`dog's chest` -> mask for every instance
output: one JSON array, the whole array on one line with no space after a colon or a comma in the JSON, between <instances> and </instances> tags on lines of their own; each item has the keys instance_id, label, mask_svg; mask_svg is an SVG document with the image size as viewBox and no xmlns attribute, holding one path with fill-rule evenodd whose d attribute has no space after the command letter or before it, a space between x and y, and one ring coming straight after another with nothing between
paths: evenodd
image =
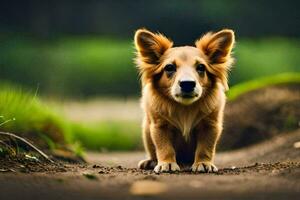
<instances>
[{"instance_id":1,"label":"dog's chest","mask_svg":"<svg viewBox=\"0 0 300 200\"><path fill-rule=\"evenodd\" d=\"M201 115L197 111L193 110L187 110L183 111L179 111L171 113L167 116L165 116L170 123L174 126L180 130L185 139L188 139L193 128L199 123L201 119Z\"/></svg>"}]
</instances>

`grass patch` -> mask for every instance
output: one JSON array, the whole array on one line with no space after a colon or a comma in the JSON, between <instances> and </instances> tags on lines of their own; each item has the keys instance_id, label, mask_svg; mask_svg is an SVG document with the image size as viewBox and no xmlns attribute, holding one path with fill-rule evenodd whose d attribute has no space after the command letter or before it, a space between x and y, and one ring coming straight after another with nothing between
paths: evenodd
<instances>
[{"instance_id":1,"label":"grass patch","mask_svg":"<svg viewBox=\"0 0 300 200\"><path fill-rule=\"evenodd\" d=\"M67 145L76 155L81 156L84 154L84 149L95 150L133 150L140 147L140 124L133 122L116 122L110 121L97 124L86 124L72 123L65 119L56 111L42 103L34 93L15 87L3 84L0 88L0 131L15 133L15 134L31 140L36 145L44 149L53 150ZM5 154L5 149L0 145L0 154Z\"/></svg>"},{"instance_id":2,"label":"grass patch","mask_svg":"<svg viewBox=\"0 0 300 200\"><path fill-rule=\"evenodd\" d=\"M49 107L44 104L37 98L35 94L21 89L17 87L12 87L5 84L2 84L0 88L0 115L2 116L0 119L0 130L4 132L11 132L15 134L23 137L28 138L33 141L38 145L47 148L51 149L57 147L54 145L64 144L66 140L66 136L70 133L68 127L62 118L54 112Z\"/></svg>"},{"instance_id":3,"label":"grass patch","mask_svg":"<svg viewBox=\"0 0 300 200\"><path fill-rule=\"evenodd\" d=\"M103 151L108 150L135 150L141 147L141 141L140 124L136 122L126 122L108 121L106 122L101 122L97 125L93 124L94 125L88 124L73 124L72 129L72 134L73 140L81 143L83 147L87 149L99 151L99 150Z\"/></svg>"},{"instance_id":4,"label":"grass patch","mask_svg":"<svg viewBox=\"0 0 300 200\"><path fill-rule=\"evenodd\" d=\"M278 75L264 77L253 80L238 84L230 88L229 92L228 90L227 96L229 100L233 100L235 99L239 96L245 93L261 88L271 85L283 84L294 83L300 83L300 73L284 73L282 74L276 74Z\"/></svg>"}]
</instances>

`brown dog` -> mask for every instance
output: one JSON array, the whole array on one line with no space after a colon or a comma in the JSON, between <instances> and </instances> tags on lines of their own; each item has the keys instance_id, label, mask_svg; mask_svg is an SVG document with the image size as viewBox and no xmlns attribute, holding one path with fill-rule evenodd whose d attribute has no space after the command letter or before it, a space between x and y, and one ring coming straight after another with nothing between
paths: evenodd
<instances>
[{"instance_id":1,"label":"brown dog","mask_svg":"<svg viewBox=\"0 0 300 200\"><path fill-rule=\"evenodd\" d=\"M216 33L208 33L195 42L195 47L191 46L172 47L174 43L161 34L156 34L144 29L139 29L135 35L135 44L137 51L136 63L140 72L142 84L142 96L141 103L145 114L143 124L143 139L145 149L149 158L145 160L140 161L139 167L143 169L154 169L155 172L171 172L181 170L178 164L188 164L192 165L191 170L195 172L215 172L219 169L213 164L217 140L218 141L222 131L223 117L223 112L226 99L224 92L228 88L227 81L227 75L233 60L231 56L231 51L234 44L234 31L226 29Z\"/></svg>"}]
</instances>

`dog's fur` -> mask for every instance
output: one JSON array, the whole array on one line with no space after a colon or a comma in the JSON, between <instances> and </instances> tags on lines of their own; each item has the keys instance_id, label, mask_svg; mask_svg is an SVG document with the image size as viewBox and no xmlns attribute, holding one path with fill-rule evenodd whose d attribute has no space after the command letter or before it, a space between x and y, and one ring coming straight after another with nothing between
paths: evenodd
<instances>
[{"instance_id":1,"label":"dog's fur","mask_svg":"<svg viewBox=\"0 0 300 200\"><path fill-rule=\"evenodd\" d=\"M213 163L217 141L222 133L223 113L225 102L225 96L224 92L228 89L227 80L227 75L233 60L231 53L234 43L234 31L226 29L216 33L208 33L195 42L195 47L191 46L173 47L173 42L161 34L153 33L145 29L139 29L135 35L135 46L137 51L136 62L141 76L142 88L142 95L141 104L144 111L143 132L144 147L149 158L140 162L139 167L143 169L154 169L155 172L166 172L179 171L181 167L176 163L190 164L193 172L216 172L217 168ZM194 80L196 85L191 96L184 97L178 83L183 79ZM164 68L169 64L176 67L176 71L169 72ZM204 71L202 71L196 66L205 66Z\"/></svg>"}]
</instances>

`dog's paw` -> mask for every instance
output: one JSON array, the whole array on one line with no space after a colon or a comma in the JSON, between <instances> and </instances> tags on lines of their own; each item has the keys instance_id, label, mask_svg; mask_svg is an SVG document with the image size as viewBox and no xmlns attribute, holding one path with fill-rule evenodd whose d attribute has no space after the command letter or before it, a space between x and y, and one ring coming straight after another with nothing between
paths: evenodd
<instances>
[{"instance_id":1,"label":"dog's paw","mask_svg":"<svg viewBox=\"0 0 300 200\"><path fill-rule=\"evenodd\" d=\"M155 165L156 167L157 162L153 160L149 159L144 159L146 160L141 160L138 164L138 168L140 169L149 170L154 169Z\"/></svg>"},{"instance_id":2,"label":"dog's paw","mask_svg":"<svg viewBox=\"0 0 300 200\"><path fill-rule=\"evenodd\" d=\"M171 173L173 172L180 171L180 168L176 162L160 162L155 166L154 171L156 173L167 172Z\"/></svg>"},{"instance_id":3,"label":"dog's paw","mask_svg":"<svg viewBox=\"0 0 300 200\"><path fill-rule=\"evenodd\" d=\"M194 163L191 168L191 169L193 172L208 173L214 173L218 171L218 168L211 162L197 162L199 163Z\"/></svg>"}]
</instances>

